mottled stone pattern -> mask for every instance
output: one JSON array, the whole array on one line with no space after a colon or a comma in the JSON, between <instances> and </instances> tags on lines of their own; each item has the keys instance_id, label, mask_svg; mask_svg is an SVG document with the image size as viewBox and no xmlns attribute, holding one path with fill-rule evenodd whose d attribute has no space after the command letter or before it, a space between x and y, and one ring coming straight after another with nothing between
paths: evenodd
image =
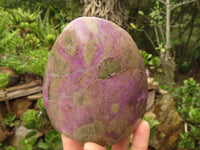
<instances>
[{"instance_id":1,"label":"mottled stone pattern","mask_svg":"<svg viewBox=\"0 0 200 150\"><path fill-rule=\"evenodd\" d=\"M49 116L55 128L65 135L80 142L84 143L88 141L95 142L102 145L111 145L119 142L128 136L136 126L134 126L142 116L145 110L147 97L147 87L145 70L141 56L133 40L127 32L115 24L109 21L93 17L80 17L68 24L62 32L55 43L51 51L46 69L43 93L45 105Z\"/></svg>"}]
</instances>

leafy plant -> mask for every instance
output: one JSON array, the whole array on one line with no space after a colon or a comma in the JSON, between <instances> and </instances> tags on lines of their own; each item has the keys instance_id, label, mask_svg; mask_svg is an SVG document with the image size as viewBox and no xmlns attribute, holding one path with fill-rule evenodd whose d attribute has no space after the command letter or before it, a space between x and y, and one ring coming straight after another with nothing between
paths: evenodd
<instances>
[{"instance_id":1,"label":"leafy plant","mask_svg":"<svg viewBox=\"0 0 200 150\"><path fill-rule=\"evenodd\" d=\"M51 129L46 133L45 137L45 141L43 143L42 141L38 143L40 144L38 145L40 149L47 150L48 150L62 149L62 144L61 137L60 133L53 129Z\"/></svg>"},{"instance_id":2,"label":"leafy plant","mask_svg":"<svg viewBox=\"0 0 200 150\"><path fill-rule=\"evenodd\" d=\"M27 133L26 137L20 140L19 144L22 149L23 150L27 149L29 150L38 149L49 150L53 150L62 149L62 144L61 137L60 133L53 129L52 129L45 107L43 99L39 99L37 103L39 110L35 110L31 109L27 110L22 117L22 119L26 128L30 129L32 130L28 133ZM37 135L38 131L39 132L45 133L44 138L42 137L38 138Z\"/></svg>"},{"instance_id":3,"label":"leafy plant","mask_svg":"<svg viewBox=\"0 0 200 150\"><path fill-rule=\"evenodd\" d=\"M19 149L22 150L32 150L37 148L35 145L37 141L37 138L35 134L34 136L33 136L26 138L21 139L18 143L19 145Z\"/></svg>"},{"instance_id":4,"label":"leafy plant","mask_svg":"<svg viewBox=\"0 0 200 150\"><path fill-rule=\"evenodd\" d=\"M48 59L49 54L49 50L48 52L45 48L40 48L42 49L31 51L29 51L29 55L28 55L29 57L27 59L27 66L29 66L28 71L29 71L33 73L38 75L43 76L45 71L45 67Z\"/></svg>"},{"instance_id":5,"label":"leafy plant","mask_svg":"<svg viewBox=\"0 0 200 150\"><path fill-rule=\"evenodd\" d=\"M38 38L43 44L43 45L49 49L51 48L55 41L58 35L58 29L54 24L54 23L52 19L50 19L50 7L46 12L44 18L41 17L43 16L39 16L37 21L37 25L35 29L35 31L34 31Z\"/></svg>"},{"instance_id":6,"label":"leafy plant","mask_svg":"<svg viewBox=\"0 0 200 150\"><path fill-rule=\"evenodd\" d=\"M38 120L39 116L39 112L38 112L35 110L30 109L26 111L21 118L23 120L24 124L24 126L28 129L36 129L37 127L37 123L39 119Z\"/></svg>"},{"instance_id":7,"label":"leafy plant","mask_svg":"<svg viewBox=\"0 0 200 150\"><path fill-rule=\"evenodd\" d=\"M157 133L155 129L156 126L160 124L158 121L153 119L153 116L150 116L142 118L147 121L149 123L150 127L150 139L149 139L150 141L153 137L153 135L154 137ZM130 138L130 142L129 147L130 148L132 143L133 137L135 135L131 134Z\"/></svg>"},{"instance_id":8,"label":"leafy plant","mask_svg":"<svg viewBox=\"0 0 200 150\"><path fill-rule=\"evenodd\" d=\"M198 142L200 139L200 133L199 135L200 127L200 87L199 83L195 83L197 82L192 78L190 78L188 79L183 81L184 85L181 87L172 89L171 93L175 100L177 110L184 121L187 122L188 126L189 126L189 130L181 134L180 133L181 139L181 140L179 143L179 147L184 148L190 148L194 149L198 147Z\"/></svg>"},{"instance_id":9,"label":"leafy plant","mask_svg":"<svg viewBox=\"0 0 200 150\"><path fill-rule=\"evenodd\" d=\"M11 146L4 146L4 150L17 150L15 147Z\"/></svg>"},{"instance_id":10,"label":"leafy plant","mask_svg":"<svg viewBox=\"0 0 200 150\"><path fill-rule=\"evenodd\" d=\"M11 74L9 73L6 74L0 73L0 89L5 89L9 82Z\"/></svg>"},{"instance_id":11,"label":"leafy plant","mask_svg":"<svg viewBox=\"0 0 200 150\"><path fill-rule=\"evenodd\" d=\"M9 14L7 14L9 13L5 11L4 8L0 7L0 18L1 16L0 23L0 32L1 34L4 30L5 32L5 27L9 27L9 24L12 23L7 20Z\"/></svg>"},{"instance_id":12,"label":"leafy plant","mask_svg":"<svg viewBox=\"0 0 200 150\"><path fill-rule=\"evenodd\" d=\"M44 102L44 100L42 98L38 100L37 103L38 108L39 108L44 115L46 115L46 118L48 116L46 110Z\"/></svg>"},{"instance_id":13,"label":"leafy plant","mask_svg":"<svg viewBox=\"0 0 200 150\"><path fill-rule=\"evenodd\" d=\"M142 118L147 121L149 123L150 127L150 141L157 133L156 128L154 128L160 124L159 121L158 121L154 119L153 120L153 116L149 116L147 117Z\"/></svg>"},{"instance_id":14,"label":"leafy plant","mask_svg":"<svg viewBox=\"0 0 200 150\"><path fill-rule=\"evenodd\" d=\"M18 149L12 146L6 146L1 142L0 141L0 149L2 150L1 148L3 148L3 150L12 150L16 150Z\"/></svg>"},{"instance_id":15,"label":"leafy plant","mask_svg":"<svg viewBox=\"0 0 200 150\"><path fill-rule=\"evenodd\" d=\"M16 8L18 9L10 9L8 10L11 15L10 14L10 19L12 23L16 26L18 26L22 29L24 30L25 29L29 27L29 23L33 22L34 21L38 18L38 16L40 13L39 9L32 12L29 9L25 10L21 8Z\"/></svg>"},{"instance_id":16,"label":"leafy plant","mask_svg":"<svg viewBox=\"0 0 200 150\"><path fill-rule=\"evenodd\" d=\"M158 72L156 73L161 73L162 71L160 58L157 56L153 56L153 55L146 52L147 51L140 50L140 52L143 58L144 63L146 68L149 69L149 70L152 74L154 71L154 73Z\"/></svg>"},{"instance_id":17,"label":"leafy plant","mask_svg":"<svg viewBox=\"0 0 200 150\"><path fill-rule=\"evenodd\" d=\"M40 41L36 36L36 35L32 33L28 33L27 35L26 33L25 41L25 45L24 45L26 49L30 49L31 47L31 50L38 49L40 46Z\"/></svg>"},{"instance_id":18,"label":"leafy plant","mask_svg":"<svg viewBox=\"0 0 200 150\"><path fill-rule=\"evenodd\" d=\"M40 119L38 120L38 124L37 126L38 130L49 130L47 129L51 128L51 126L49 118L47 114L43 99L39 99L37 103L37 105L40 111L39 112L39 117Z\"/></svg>"},{"instance_id":19,"label":"leafy plant","mask_svg":"<svg viewBox=\"0 0 200 150\"><path fill-rule=\"evenodd\" d=\"M179 69L179 70L181 73L185 73L189 72L189 71L191 68L191 62L190 62L187 61L183 62Z\"/></svg>"},{"instance_id":20,"label":"leafy plant","mask_svg":"<svg viewBox=\"0 0 200 150\"><path fill-rule=\"evenodd\" d=\"M42 111L38 111L31 109L30 109L26 111L22 117L21 117L24 123L24 126L28 129L34 129L41 130L45 128L46 127L48 127L49 123L48 117L43 115L42 116Z\"/></svg>"},{"instance_id":21,"label":"leafy plant","mask_svg":"<svg viewBox=\"0 0 200 150\"><path fill-rule=\"evenodd\" d=\"M37 110L30 109L25 112L22 117L21 117L24 123L24 126L28 129L35 129L40 131L46 129L48 129L50 125L49 119L46 112L44 104L43 99L39 99L37 104L39 109L40 109L39 111Z\"/></svg>"},{"instance_id":22,"label":"leafy plant","mask_svg":"<svg viewBox=\"0 0 200 150\"><path fill-rule=\"evenodd\" d=\"M40 13L39 9L32 13L30 11L26 11L20 8L14 9L7 11L0 9L3 15L0 18L0 33L0 54L1 52L0 61L0 65L9 67L14 68L17 72L22 74L27 72L31 72L38 75L43 76L49 52L47 49L51 48L51 47L55 40L56 36L55 37L57 31L53 25L49 26L52 28L48 28L48 24L50 24L50 22L47 18L45 24L40 24L40 22L43 22ZM46 38L45 40L43 35L42 37L38 36L38 32L44 30L43 34Z\"/></svg>"},{"instance_id":23,"label":"leafy plant","mask_svg":"<svg viewBox=\"0 0 200 150\"><path fill-rule=\"evenodd\" d=\"M15 127L19 126L19 121L15 121L16 119L16 115L11 114L13 113L8 113L4 119L4 121L3 121L5 125L11 127Z\"/></svg>"},{"instance_id":24,"label":"leafy plant","mask_svg":"<svg viewBox=\"0 0 200 150\"><path fill-rule=\"evenodd\" d=\"M183 132L185 133L180 133L181 139L181 140L178 145L178 147L183 148L188 148L195 149L195 141L188 132Z\"/></svg>"}]
</instances>

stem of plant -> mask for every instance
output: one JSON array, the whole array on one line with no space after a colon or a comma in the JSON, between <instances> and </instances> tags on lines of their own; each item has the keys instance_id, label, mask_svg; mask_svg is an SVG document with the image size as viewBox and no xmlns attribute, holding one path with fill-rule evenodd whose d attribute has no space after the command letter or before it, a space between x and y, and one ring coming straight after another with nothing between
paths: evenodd
<instances>
[{"instance_id":1,"label":"stem of plant","mask_svg":"<svg viewBox=\"0 0 200 150\"><path fill-rule=\"evenodd\" d=\"M166 51L169 51L171 47L170 38L170 0L166 0L166 43L165 47Z\"/></svg>"}]
</instances>

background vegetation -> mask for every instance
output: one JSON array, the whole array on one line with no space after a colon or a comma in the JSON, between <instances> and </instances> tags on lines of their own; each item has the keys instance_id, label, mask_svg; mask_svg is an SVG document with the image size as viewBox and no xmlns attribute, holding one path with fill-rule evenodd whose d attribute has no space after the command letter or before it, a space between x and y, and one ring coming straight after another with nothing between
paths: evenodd
<instances>
[{"instance_id":1,"label":"background vegetation","mask_svg":"<svg viewBox=\"0 0 200 150\"><path fill-rule=\"evenodd\" d=\"M57 37L65 26L74 19L82 15L84 3L78 0L37 0L33 1L29 0L0 0L0 66L14 68L20 75L31 74L43 77L45 67L49 53ZM195 1L190 3L178 6L171 10L171 22L170 26L171 30L171 37L170 39L171 47L169 51L174 65L171 71L176 75L172 75L173 80L171 85L174 84L176 88L170 90L175 99L177 110L188 127L188 131L181 134L181 139L179 143L179 148L189 148L193 149L198 148L200 137L200 88L198 83L192 78L185 80L182 84L182 80L191 77L198 79L200 76L194 76L190 73L198 74L198 67L200 67L200 32L199 28L200 24L200 1ZM158 0L128 0L121 3L126 13L125 22L121 26L128 31L135 41L141 51L144 61L146 67L149 71L151 76L157 77L157 81L164 81L160 78L164 71L161 54L166 52L165 44L166 38L166 31L165 27L166 23L166 6ZM45 149L43 150L55 149L61 143L60 134L52 128L44 107L43 101L40 99L38 102L38 110L27 110L21 118L26 128L32 130L19 142L20 150ZM12 128L18 125L15 115L8 113L4 119L4 124ZM0 88L5 89L9 79L9 74L0 74ZM0 146L7 150L15 150L16 148L7 145L5 140ZM184 2L183 0L171 0L171 4L178 4ZM38 132L43 132L45 136L41 138L36 137ZM177 82L182 73L187 77L180 79L181 83ZM152 132L154 127L158 122L155 121L151 124ZM164 88L169 89L165 84L167 82L162 82ZM181 88L176 86L181 84ZM150 118L145 118L150 121Z\"/></svg>"}]
</instances>

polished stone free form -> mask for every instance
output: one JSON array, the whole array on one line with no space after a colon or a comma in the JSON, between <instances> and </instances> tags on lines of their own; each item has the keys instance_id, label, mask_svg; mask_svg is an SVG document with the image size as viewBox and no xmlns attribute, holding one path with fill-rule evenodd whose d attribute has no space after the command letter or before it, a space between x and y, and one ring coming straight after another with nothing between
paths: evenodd
<instances>
[{"instance_id":1,"label":"polished stone free form","mask_svg":"<svg viewBox=\"0 0 200 150\"><path fill-rule=\"evenodd\" d=\"M56 41L51 51L46 68L46 72L44 78L44 83L43 94L46 109L54 128L66 136L79 142L85 143L89 141L97 143L101 145L112 145L124 140L136 128L138 123L145 112L147 97L147 89L145 69L142 59L137 47L129 34L123 29L117 25L109 21L103 19L92 17L82 17L74 20L66 26Z\"/></svg>"}]
</instances>

